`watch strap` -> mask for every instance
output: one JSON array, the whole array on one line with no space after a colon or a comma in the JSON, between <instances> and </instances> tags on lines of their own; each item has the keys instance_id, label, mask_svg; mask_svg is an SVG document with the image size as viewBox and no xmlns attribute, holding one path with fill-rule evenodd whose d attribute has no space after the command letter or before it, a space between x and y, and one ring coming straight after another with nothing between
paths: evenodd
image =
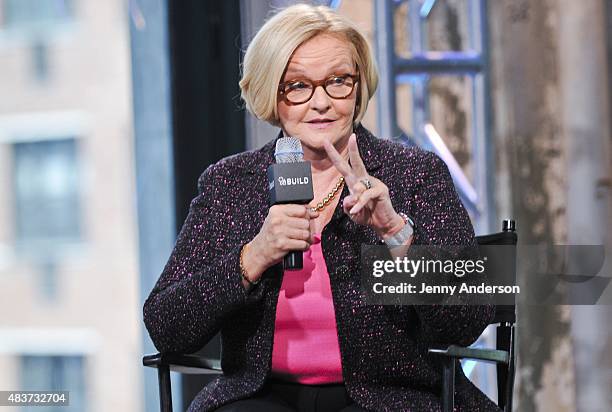
<instances>
[{"instance_id":1,"label":"watch strap","mask_svg":"<svg viewBox=\"0 0 612 412\"><path fill-rule=\"evenodd\" d=\"M395 234L383 240L387 246L392 247L404 245L414 233L414 223L412 219L406 214L402 212L398 212L404 221L405 225Z\"/></svg>"}]
</instances>

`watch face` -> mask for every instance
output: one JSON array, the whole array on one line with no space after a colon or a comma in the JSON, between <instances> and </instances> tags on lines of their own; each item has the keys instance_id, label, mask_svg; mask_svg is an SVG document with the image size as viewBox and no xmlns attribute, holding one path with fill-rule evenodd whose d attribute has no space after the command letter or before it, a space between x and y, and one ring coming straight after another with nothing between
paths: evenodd
<instances>
[{"instance_id":1,"label":"watch face","mask_svg":"<svg viewBox=\"0 0 612 412\"><path fill-rule=\"evenodd\" d=\"M405 244L406 242L412 235L414 231L413 226L410 219L404 214L400 212L400 216L404 219L406 224L404 226L399 232L389 238L384 242L389 246L399 246Z\"/></svg>"}]
</instances>

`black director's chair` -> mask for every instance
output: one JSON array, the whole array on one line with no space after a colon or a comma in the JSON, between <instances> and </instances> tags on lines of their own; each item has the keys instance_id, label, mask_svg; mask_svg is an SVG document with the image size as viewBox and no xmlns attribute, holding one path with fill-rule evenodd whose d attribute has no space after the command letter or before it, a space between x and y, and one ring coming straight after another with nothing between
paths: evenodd
<instances>
[{"instance_id":1,"label":"black director's chair","mask_svg":"<svg viewBox=\"0 0 612 412\"><path fill-rule=\"evenodd\" d=\"M443 412L452 412L454 407L455 377L455 372L457 364L460 359L470 359L496 363L497 371L498 406L506 412L511 412L515 371L514 327L516 320L516 310L514 305L496 305L496 314L491 324L497 324L496 349L467 348L454 345L444 348L429 349L429 353L438 355L443 358L443 377L442 400ZM503 220L502 232L476 237L478 245L484 247L493 245L498 246L511 246L512 255L510 261L504 259L488 261L493 265L489 270L494 271L504 271L510 275L505 278L513 278L516 285L516 254L517 236L514 220Z\"/></svg>"},{"instance_id":2,"label":"black director's chair","mask_svg":"<svg viewBox=\"0 0 612 412\"><path fill-rule=\"evenodd\" d=\"M429 349L429 353L441 356L444 364L443 373L442 405L444 412L452 412L454 407L455 375L457 364L460 359L470 359L497 363L497 369L498 405L506 412L512 412L512 396L515 372L514 327L516 320L515 305L496 306L496 316L491 324L497 324L497 336L496 349L467 348L454 345L444 348ZM220 360L213 360L194 355L171 353L158 353L144 356L143 366L157 368L160 398L160 412L172 412L172 407L170 371L186 374L221 374ZM503 245L514 246L514 256L511 267L490 268L490 270L500 270L511 271L516 274L515 252L516 252L517 237L514 220L504 220L502 232L476 237L478 245Z\"/></svg>"}]
</instances>

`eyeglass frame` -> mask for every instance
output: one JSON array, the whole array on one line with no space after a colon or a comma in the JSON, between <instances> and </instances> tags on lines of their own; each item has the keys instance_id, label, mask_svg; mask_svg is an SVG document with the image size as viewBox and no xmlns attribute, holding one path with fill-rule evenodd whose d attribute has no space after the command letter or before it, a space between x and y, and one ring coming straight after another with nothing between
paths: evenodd
<instances>
[{"instance_id":1,"label":"eyeglass frame","mask_svg":"<svg viewBox=\"0 0 612 412\"><path fill-rule=\"evenodd\" d=\"M324 79L318 80L313 80L306 78L297 78L287 81L280 83L278 87L278 94L283 100L287 105L298 105L306 103L312 98L316 89L321 86L325 92L330 98L338 100L343 100L348 98L352 94L355 89L355 85L361 80L359 74L347 74L349 73L341 75L331 75ZM288 84L297 81L307 81L312 84L313 87L310 96L302 102L296 103L288 100L287 96L284 91L284 87ZM329 80L334 77L338 77L351 78L354 82L351 89L349 93L342 97L334 97L330 95L325 86L325 83Z\"/></svg>"}]
</instances>

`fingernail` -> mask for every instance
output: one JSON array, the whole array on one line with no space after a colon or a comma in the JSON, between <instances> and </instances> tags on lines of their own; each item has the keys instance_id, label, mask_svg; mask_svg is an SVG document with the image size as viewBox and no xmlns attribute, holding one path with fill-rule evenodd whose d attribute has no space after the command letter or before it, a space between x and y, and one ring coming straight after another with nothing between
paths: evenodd
<instances>
[{"instance_id":1,"label":"fingernail","mask_svg":"<svg viewBox=\"0 0 612 412\"><path fill-rule=\"evenodd\" d=\"M353 206L349 212L351 214L355 214L356 212L357 206Z\"/></svg>"}]
</instances>

